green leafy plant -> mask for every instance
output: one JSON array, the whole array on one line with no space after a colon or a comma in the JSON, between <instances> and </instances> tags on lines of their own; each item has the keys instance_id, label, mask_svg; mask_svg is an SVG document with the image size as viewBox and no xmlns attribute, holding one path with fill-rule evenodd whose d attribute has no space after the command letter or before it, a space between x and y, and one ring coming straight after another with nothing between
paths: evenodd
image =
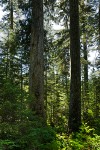
<instances>
[{"instance_id":1,"label":"green leafy plant","mask_svg":"<svg viewBox=\"0 0 100 150\"><path fill-rule=\"evenodd\" d=\"M15 148L19 146L17 145L16 145L14 141L8 140L1 140L0 143L0 150L8 150L6 149L11 150Z\"/></svg>"},{"instance_id":2,"label":"green leafy plant","mask_svg":"<svg viewBox=\"0 0 100 150\"><path fill-rule=\"evenodd\" d=\"M86 125L88 124L83 124L80 129L80 132L76 133L72 133L74 134L70 135L69 140L69 144L72 149L74 150L78 149L76 150L100 150L100 143L99 145L100 141L100 135L99 137L96 133L95 135L95 131L92 127L92 129L88 126Z\"/></svg>"}]
</instances>

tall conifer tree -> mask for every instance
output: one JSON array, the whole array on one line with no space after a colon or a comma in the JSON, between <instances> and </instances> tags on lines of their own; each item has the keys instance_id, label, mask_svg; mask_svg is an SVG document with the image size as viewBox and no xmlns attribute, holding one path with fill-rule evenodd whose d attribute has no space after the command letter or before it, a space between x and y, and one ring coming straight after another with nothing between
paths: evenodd
<instances>
[{"instance_id":1,"label":"tall conifer tree","mask_svg":"<svg viewBox=\"0 0 100 150\"><path fill-rule=\"evenodd\" d=\"M78 5L79 7L79 1L77 0L70 0L70 47L71 63L71 75L70 92L70 98L69 115L69 132L74 132L78 131L81 123L81 84L80 75L81 77L80 72L80 43L79 26L79 10Z\"/></svg>"},{"instance_id":2,"label":"tall conifer tree","mask_svg":"<svg viewBox=\"0 0 100 150\"><path fill-rule=\"evenodd\" d=\"M29 83L30 89L30 93L32 100L30 106L31 108L38 116L43 117L44 115L44 92L43 87L44 81L43 60L43 0L33 0L32 3L32 24L31 41L30 59L30 85Z\"/></svg>"}]
</instances>

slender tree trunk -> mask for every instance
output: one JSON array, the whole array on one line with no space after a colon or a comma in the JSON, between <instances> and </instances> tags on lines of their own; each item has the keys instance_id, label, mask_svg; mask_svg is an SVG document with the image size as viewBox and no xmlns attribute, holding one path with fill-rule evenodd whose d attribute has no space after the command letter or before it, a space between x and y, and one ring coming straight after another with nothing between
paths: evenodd
<instances>
[{"instance_id":1,"label":"slender tree trunk","mask_svg":"<svg viewBox=\"0 0 100 150\"><path fill-rule=\"evenodd\" d=\"M11 49L10 51L11 47L10 40L10 32L9 30L8 33L8 43L7 56L6 69L6 79L9 78L11 79L12 73L10 73L11 67L11 60L12 62L11 57L11 51L10 53ZM9 0L10 12L10 30L12 29L13 31L13 1L11 0Z\"/></svg>"},{"instance_id":2,"label":"slender tree trunk","mask_svg":"<svg viewBox=\"0 0 100 150\"><path fill-rule=\"evenodd\" d=\"M100 77L99 76L97 80L96 78L97 82L96 80L95 92L96 98L95 96L96 104L96 110L95 111L96 117L99 117L100 107L99 103L100 105L100 83L99 85L100 81Z\"/></svg>"},{"instance_id":3,"label":"slender tree trunk","mask_svg":"<svg viewBox=\"0 0 100 150\"><path fill-rule=\"evenodd\" d=\"M45 77L44 81L44 85L45 89L44 87L44 94L45 104L45 108L46 114L45 112L46 122L47 120L47 114L48 108L47 107L48 99L47 95L48 93L47 89L48 85L47 72L47 66L45 69L45 74L44 72L45 76L43 77ZM47 56L45 56L46 57L45 60L46 65L47 63Z\"/></svg>"},{"instance_id":4,"label":"slender tree trunk","mask_svg":"<svg viewBox=\"0 0 100 150\"><path fill-rule=\"evenodd\" d=\"M86 94L84 95L85 103L86 104L85 106L86 106L87 109L89 107L89 95L88 94L89 91L88 91L88 56L87 56L88 54L87 54L86 30L84 29L83 36L84 36L84 41L83 41L83 54L84 54L84 59L85 59L86 63L84 64L84 94ZM84 27L85 28L85 27Z\"/></svg>"},{"instance_id":5,"label":"slender tree trunk","mask_svg":"<svg viewBox=\"0 0 100 150\"><path fill-rule=\"evenodd\" d=\"M99 4L99 50L100 48L100 2Z\"/></svg>"},{"instance_id":6,"label":"slender tree trunk","mask_svg":"<svg viewBox=\"0 0 100 150\"><path fill-rule=\"evenodd\" d=\"M80 63L80 43L79 26L79 11L78 4L79 6L78 0L70 0L70 47L71 63L71 75L70 92L70 98L69 115L69 132L74 132L78 131L81 124L81 83Z\"/></svg>"},{"instance_id":7,"label":"slender tree trunk","mask_svg":"<svg viewBox=\"0 0 100 150\"><path fill-rule=\"evenodd\" d=\"M44 85L44 72L43 65L44 67L43 60L43 0L33 0L32 3L32 24L31 41L30 59L30 73L29 84L31 100L30 107L36 114L37 115L41 117L44 117Z\"/></svg>"},{"instance_id":8,"label":"slender tree trunk","mask_svg":"<svg viewBox=\"0 0 100 150\"><path fill-rule=\"evenodd\" d=\"M88 87L88 64L86 64L88 63L84 64L84 86L85 92L87 95ZM85 41L84 46L84 58L87 62L87 45Z\"/></svg>"},{"instance_id":9,"label":"slender tree trunk","mask_svg":"<svg viewBox=\"0 0 100 150\"><path fill-rule=\"evenodd\" d=\"M6 58L6 70L5 68L6 72L5 70L6 74L6 79L8 79L9 66L9 57L8 59L9 55L8 57L9 53L9 48L7 48L7 52L5 53L7 53Z\"/></svg>"},{"instance_id":10,"label":"slender tree trunk","mask_svg":"<svg viewBox=\"0 0 100 150\"><path fill-rule=\"evenodd\" d=\"M10 14L11 26L10 28L13 30L13 0L11 0L10 3Z\"/></svg>"},{"instance_id":11,"label":"slender tree trunk","mask_svg":"<svg viewBox=\"0 0 100 150\"><path fill-rule=\"evenodd\" d=\"M22 48L21 50L21 54L20 67L20 84L21 96L21 101L20 99L21 105L21 112L23 108L23 72L22 59ZM22 120L22 113L21 115L21 122Z\"/></svg>"}]
</instances>

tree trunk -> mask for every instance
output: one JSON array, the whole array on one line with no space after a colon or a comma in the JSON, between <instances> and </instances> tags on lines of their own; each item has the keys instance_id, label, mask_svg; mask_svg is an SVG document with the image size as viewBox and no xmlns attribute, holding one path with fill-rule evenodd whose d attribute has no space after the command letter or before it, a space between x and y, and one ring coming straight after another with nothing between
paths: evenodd
<instances>
[{"instance_id":1,"label":"tree trunk","mask_svg":"<svg viewBox=\"0 0 100 150\"><path fill-rule=\"evenodd\" d=\"M13 0L11 0L10 3L10 14L11 26L10 28L13 30Z\"/></svg>"},{"instance_id":2,"label":"tree trunk","mask_svg":"<svg viewBox=\"0 0 100 150\"><path fill-rule=\"evenodd\" d=\"M32 25L31 38L31 42L30 59L30 68L29 87L31 99L30 107L35 114L40 117L44 117L44 85L44 81L43 60L43 0L33 0L32 3Z\"/></svg>"},{"instance_id":3,"label":"tree trunk","mask_svg":"<svg viewBox=\"0 0 100 150\"><path fill-rule=\"evenodd\" d=\"M78 131L81 124L81 83L80 63L80 43L79 26L79 15L78 0L70 0L70 47L71 63L71 75L70 92L70 97L69 114L69 132L74 132Z\"/></svg>"},{"instance_id":4,"label":"tree trunk","mask_svg":"<svg viewBox=\"0 0 100 150\"><path fill-rule=\"evenodd\" d=\"M88 91L89 93L88 88L88 61L87 52L88 54L87 49L87 44L86 40L87 36L86 38L86 31L84 26L84 30L83 34L84 38L83 45L83 50L84 58L86 62L84 65L84 93L85 95L84 96L86 109L88 109L89 105L89 96Z\"/></svg>"},{"instance_id":5,"label":"tree trunk","mask_svg":"<svg viewBox=\"0 0 100 150\"><path fill-rule=\"evenodd\" d=\"M100 2L99 4L99 50L100 48Z\"/></svg>"}]
</instances>

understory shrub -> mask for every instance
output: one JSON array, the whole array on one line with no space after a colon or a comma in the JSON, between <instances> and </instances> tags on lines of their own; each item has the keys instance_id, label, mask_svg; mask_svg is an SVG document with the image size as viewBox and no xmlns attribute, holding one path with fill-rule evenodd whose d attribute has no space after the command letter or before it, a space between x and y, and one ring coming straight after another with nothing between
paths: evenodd
<instances>
[{"instance_id":1,"label":"understory shrub","mask_svg":"<svg viewBox=\"0 0 100 150\"><path fill-rule=\"evenodd\" d=\"M0 141L0 150L100 150L100 136L96 134L95 135L95 130L90 128L87 124L83 124L81 127L79 132L77 133L73 133L70 135L68 135L64 133L60 134L56 133L56 132L52 127L48 126L42 126L34 127L34 122L25 122L19 125L19 129L16 133L15 131L16 134L9 133L9 135Z\"/></svg>"},{"instance_id":2,"label":"understory shrub","mask_svg":"<svg viewBox=\"0 0 100 150\"><path fill-rule=\"evenodd\" d=\"M96 133L95 135L95 131L92 127L92 129L88 126L86 125L88 124L83 124L80 129L80 132L70 135L69 140L69 144L72 149L73 150L100 150L100 135L99 137Z\"/></svg>"}]
</instances>

